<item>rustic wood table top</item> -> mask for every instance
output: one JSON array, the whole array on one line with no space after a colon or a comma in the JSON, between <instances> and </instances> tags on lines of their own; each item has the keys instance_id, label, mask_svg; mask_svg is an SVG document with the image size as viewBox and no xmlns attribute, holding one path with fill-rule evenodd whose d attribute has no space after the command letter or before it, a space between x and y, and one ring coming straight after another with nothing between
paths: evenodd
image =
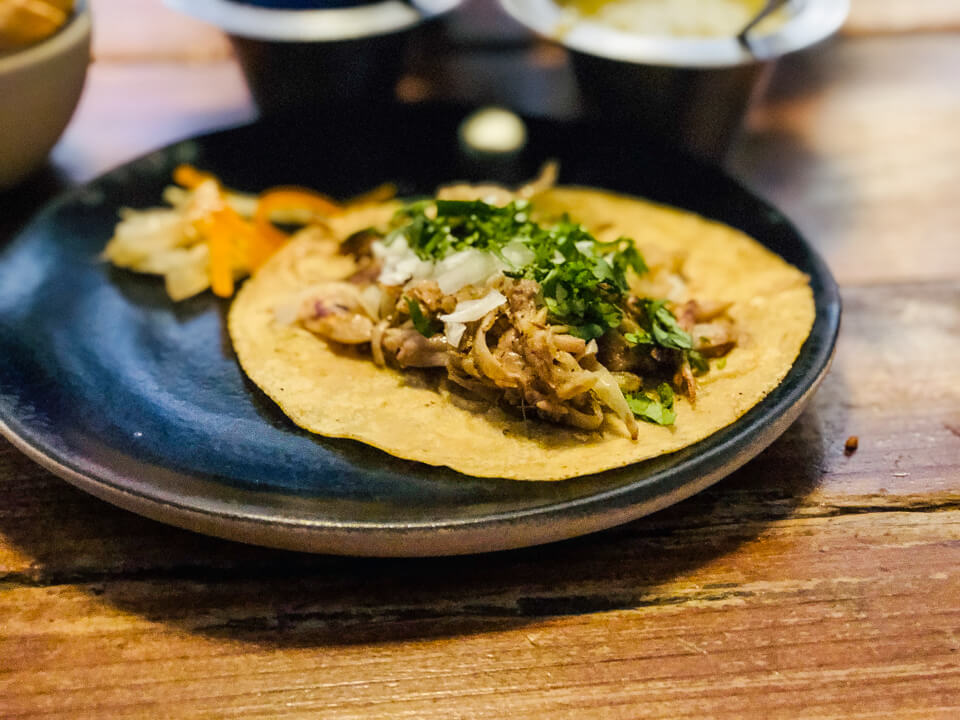
<instances>
[{"instance_id":1,"label":"rustic wood table top","mask_svg":"<svg viewBox=\"0 0 960 720\"><path fill-rule=\"evenodd\" d=\"M960 5L952 0L857 0L849 24L836 43L783 63L729 160L733 172L788 213L825 256L842 286L845 312L835 366L810 407L784 436L753 462L711 489L675 507L614 530L550 546L480 557L408 561L319 557L248 547L167 527L96 501L43 470L0 439L0 718L491 718L958 718L960 713L960 131ZM177 138L252 118L254 108L224 38L149 1L95 0L96 56L79 111L53 156L52 167L5 199L0 242L57 190ZM498 58L484 58L482 44L447 60L467 75L485 66L486 88L497 86ZM566 73L562 53L538 47L511 51L532 54L531 67L555 79ZM844 440L857 434L860 449L845 455ZM411 78L407 91L421 92L423 79Z\"/></svg>"}]
</instances>

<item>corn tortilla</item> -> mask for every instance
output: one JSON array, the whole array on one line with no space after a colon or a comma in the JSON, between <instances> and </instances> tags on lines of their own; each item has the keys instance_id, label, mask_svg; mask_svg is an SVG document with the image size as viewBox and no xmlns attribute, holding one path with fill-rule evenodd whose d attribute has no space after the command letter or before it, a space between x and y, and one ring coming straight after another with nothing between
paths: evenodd
<instances>
[{"instance_id":1,"label":"corn tortilla","mask_svg":"<svg viewBox=\"0 0 960 720\"><path fill-rule=\"evenodd\" d=\"M278 321L274 311L314 283L348 275L353 260L344 256L320 262L316 249L323 240L307 233L293 240L273 257L240 291L229 313L229 330L243 371L299 426L324 436L356 439L401 458L450 467L467 475L534 481L560 480L619 467L681 449L704 438L736 420L776 387L789 371L811 329L816 314L808 277L743 233L691 213L626 196L585 188L557 187L536 197L535 206L542 213L565 211L586 226L634 238L640 251L682 252L690 297L733 302L729 312L743 335L720 369L716 361L701 379L696 404L678 398L676 423L669 428L641 422L639 440L633 441L610 419L601 431L588 432L512 414L494 406L480 413L437 391L423 376L376 366L368 355L336 348L302 328Z\"/></svg>"}]
</instances>

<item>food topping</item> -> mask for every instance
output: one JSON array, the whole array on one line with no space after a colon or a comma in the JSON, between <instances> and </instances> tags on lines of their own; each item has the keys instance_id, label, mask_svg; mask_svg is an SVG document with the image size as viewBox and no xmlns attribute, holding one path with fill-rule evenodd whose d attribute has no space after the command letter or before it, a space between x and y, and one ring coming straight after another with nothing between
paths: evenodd
<instances>
[{"instance_id":1,"label":"food topping","mask_svg":"<svg viewBox=\"0 0 960 720\"><path fill-rule=\"evenodd\" d=\"M179 165L172 176L177 185L166 189L164 196L170 207L141 210L124 209L114 234L104 252L104 257L115 265L145 273L163 275L168 295L176 302L210 289L221 298L233 295L236 281L257 269L290 239L290 235L274 223L297 226L325 226L333 224L345 208L388 201L395 190L392 186L383 186L342 206L319 192L296 187L271 188L257 196L245 195L225 189L217 177L188 165Z\"/></svg>"}]
</instances>

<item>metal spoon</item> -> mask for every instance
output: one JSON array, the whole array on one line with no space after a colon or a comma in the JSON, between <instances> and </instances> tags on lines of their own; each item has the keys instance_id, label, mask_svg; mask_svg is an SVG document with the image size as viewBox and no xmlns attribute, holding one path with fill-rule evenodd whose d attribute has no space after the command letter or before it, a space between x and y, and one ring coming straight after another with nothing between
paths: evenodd
<instances>
[{"instance_id":1,"label":"metal spoon","mask_svg":"<svg viewBox=\"0 0 960 720\"><path fill-rule=\"evenodd\" d=\"M750 52L755 55L754 50L751 46L749 35L756 26L773 13L790 2L792 0L767 0L764 6L759 12L743 29L737 36L738 41Z\"/></svg>"}]
</instances>

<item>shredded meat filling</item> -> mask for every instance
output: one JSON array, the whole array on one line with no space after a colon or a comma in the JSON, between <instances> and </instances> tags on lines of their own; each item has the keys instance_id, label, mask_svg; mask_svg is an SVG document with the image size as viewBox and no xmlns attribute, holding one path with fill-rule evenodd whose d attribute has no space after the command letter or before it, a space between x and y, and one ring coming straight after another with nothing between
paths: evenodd
<instances>
[{"instance_id":1,"label":"shredded meat filling","mask_svg":"<svg viewBox=\"0 0 960 720\"><path fill-rule=\"evenodd\" d=\"M604 422L603 405L597 395L597 363L604 365L622 392L635 392L643 388L645 379L668 378L679 391L694 401L697 385L691 365L682 352L662 347L639 347L628 343L620 332L610 332L590 343L570 333L567 327L549 324L546 309L537 305L539 286L530 280L500 277L484 293L496 288L508 301L479 319L466 324L467 329L457 347L451 346L439 330L427 337L414 327L407 299L415 300L427 317L453 312L460 300L476 298L476 288L445 295L434 281L419 281L388 297L387 315L373 318L360 299L361 288L351 282L333 282L317 287L301 308L300 321L308 330L337 343L358 345L368 343L375 363L400 368L443 368L448 381L468 395L490 403L499 403L548 420L586 430L597 430ZM727 307L689 302L677 309L678 322L693 336L695 348L706 357L719 357L736 344L736 330L725 312ZM631 436L636 437L637 427L631 416L623 419ZM628 313L624 320L624 332L636 328Z\"/></svg>"},{"instance_id":2,"label":"shredded meat filling","mask_svg":"<svg viewBox=\"0 0 960 720\"><path fill-rule=\"evenodd\" d=\"M637 344L624 336L649 329L650 319L644 319L643 300L635 296L624 297L622 325L589 342L577 336L575 328L550 323L537 281L497 276L481 287L469 286L455 293L444 293L434 280L413 281L395 287L376 284L382 267L371 248L378 235L366 230L351 234L340 246L339 253L354 256L357 270L343 282L330 282L314 287L300 305L298 320L302 327L334 343L365 347L377 365L398 368L429 368L439 373L444 393L454 389L465 403L499 404L558 423L590 431L598 430L605 422L605 408L621 418L631 438L638 437L638 425L623 394L647 391L666 381L692 401L696 399L697 383L691 361L694 353L654 344ZM693 300L668 306L702 358L722 357L737 344L737 331L726 304ZM482 316L457 325L454 335L443 323L445 315L455 314L463 302L480 300L496 290L506 299ZM442 190L440 197L463 199L506 192L494 187L456 186ZM525 189L526 197L554 181L555 170L549 167L538 181Z\"/></svg>"}]
</instances>

